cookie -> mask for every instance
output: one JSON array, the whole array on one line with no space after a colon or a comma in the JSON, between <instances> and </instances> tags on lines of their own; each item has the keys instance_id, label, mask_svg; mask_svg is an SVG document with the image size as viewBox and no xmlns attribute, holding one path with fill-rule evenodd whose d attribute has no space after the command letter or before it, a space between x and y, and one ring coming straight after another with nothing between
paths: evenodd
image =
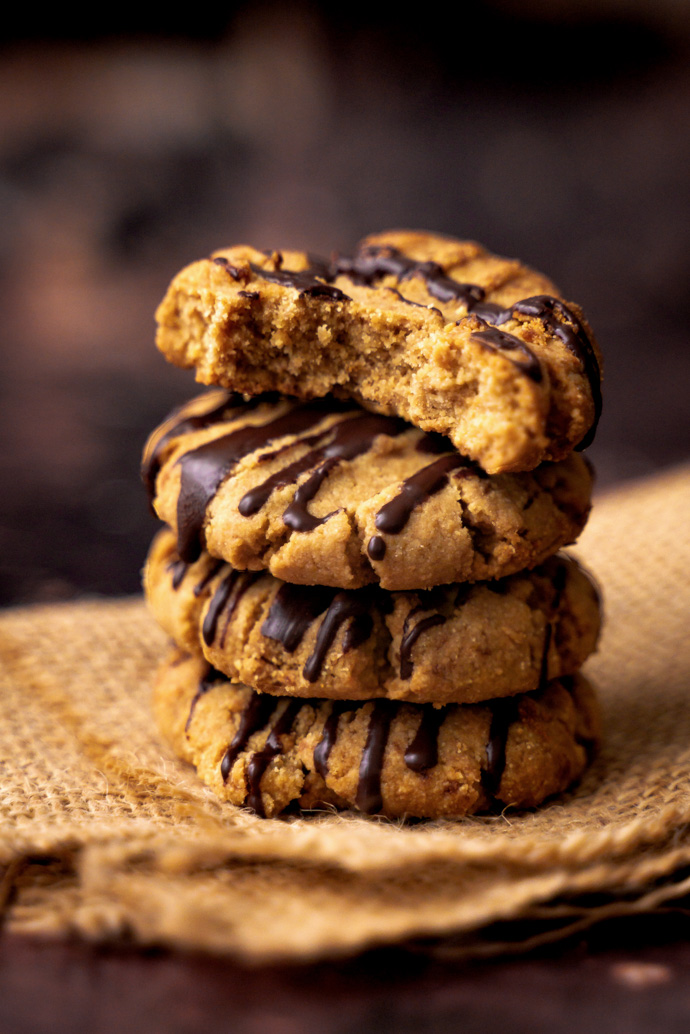
<instances>
[{"instance_id":1,"label":"cookie","mask_svg":"<svg viewBox=\"0 0 690 1034\"><path fill-rule=\"evenodd\" d=\"M267 569L275 576L294 583L353 588L376 582L391 590L428 588L437 584L498 578L537 564L576 538L589 515L592 473L584 457L574 453L558 463L545 463L532 472L491 476L454 449L447 438L419 430L400 419L369 412L352 403L326 398L303 403L274 396L258 396L246 401L240 396L216 391L192 400L173 414L152 434L145 451L143 471L158 516L176 531L180 557L192 563L203 549L240 569Z\"/></svg>"},{"instance_id":2,"label":"cookie","mask_svg":"<svg viewBox=\"0 0 690 1034\"><path fill-rule=\"evenodd\" d=\"M203 653L212 665L232 679L267 694L356 700L384 698L422 703L468 703L535 690L543 681L575 673L595 648L601 623L597 589L576 562L564 556L553 557L538 568L496 582L446 586L424 591L391 593L376 586L353 590L287 584L266 573L240 572L204 554L194 564L184 565L177 556L174 536L167 530L160 533L152 545L145 573L146 595L156 620L179 646L191 653Z\"/></svg>"},{"instance_id":3,"label":"cookie","mask_svg":"<svg viewBox=\"0 0 690 1034\"><path fill-rule=\"evenodd\" d=\"M482 705L451 705L440 708L387 701L341 702L279 698L258 694L244 686L230 683L201 660L177 652L161 666L155 692L155 708L160 729L178 754L195 766L200 777L219 797L271 818L294 804L304 809L332 807L397 817L457 817L508 806L533 807L552 795L562 792L582 775L599 735L599 709L591 685L580 675L548 683L536 692Z\"/></svg>"},{"instance_id":4,"label":"cookie","mask_svg":"<svg viewBox=\"0 0 690 1034\"><path fill-rule=\"evenodd\" d=\"M425 430L449 436L458 450L477 462L489 473L531 470L545 460L561 460L575 446L584 447L591 442L601 406L601 359L597 344L577 305L564 301L549 280L514 261L494 256L475 243L408 231L394 231L365 238L352 257L323 263L302 252L262 252L246 245L225 249L184 269L175 277L157 311L157 347L176 365L195 368L197 380L253 395L272 390L306 399L331 393L354 399L381 413L406 419Z\"/></svg>"}]
</instances>

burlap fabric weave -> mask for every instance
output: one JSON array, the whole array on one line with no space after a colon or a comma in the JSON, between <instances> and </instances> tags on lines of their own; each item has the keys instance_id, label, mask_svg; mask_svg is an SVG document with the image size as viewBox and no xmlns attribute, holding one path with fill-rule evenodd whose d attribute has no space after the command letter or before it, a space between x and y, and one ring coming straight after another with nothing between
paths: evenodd
<instances>
[{"instance_id":1,"label":"burlap fabric weave","mask_svg":"<svg viewBox=\"0 0 690 1034\"><path fill-rule=\"evenodd\" d=\"M263 820L217 801L159 742L149 711L151 678L167 645L139 599L90 601L7 611L0 618L4 718L0 731L0 914L11 931L195 947L254 961L314 959L410 939L425 939L470 953L501 948L486 930L510 940L511 920L528 917L545 925L543 936L554 936L611 914L671 907L690 892L690 529L690 467L617 489L600 499L576 550L604 586L606 626L599 652L586 666L602 695L606 734L601 753L579 788L533 812L407 826L359 816L326 814L290 820Z\"/></svg>"}]
</instances>

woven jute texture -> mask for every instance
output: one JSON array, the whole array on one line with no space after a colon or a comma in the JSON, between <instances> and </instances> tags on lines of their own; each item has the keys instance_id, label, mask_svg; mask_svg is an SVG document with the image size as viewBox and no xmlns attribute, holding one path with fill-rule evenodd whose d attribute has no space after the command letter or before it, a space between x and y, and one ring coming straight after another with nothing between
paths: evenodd
<instances>
[{"instance_id":1,"label":"woven jute texture","mask_svg":"<svg viewBox=\"0 0 690 1034\"><path fill-rule=\"evenodd\" d=\"M149 712L152 674L167 645L139 599L89 601L8 611L0 616L3 716L0 731L0 914L10 931L178 946L225 953L253 962L333 957L377 945L412 940L467 954L502 950L520 919L533 919L538 937L554 937L610 915L672 907L690 892L690 529L690 466L619 488L598 500L576 552L597 576L604 591L606 624L599 652L585 667L602 694L605 727L604 746L578 788L532 812L408 825L352 815L325 814L286 820L264 820L217 801L160 743Z\"/></svg>"}]
</instances>

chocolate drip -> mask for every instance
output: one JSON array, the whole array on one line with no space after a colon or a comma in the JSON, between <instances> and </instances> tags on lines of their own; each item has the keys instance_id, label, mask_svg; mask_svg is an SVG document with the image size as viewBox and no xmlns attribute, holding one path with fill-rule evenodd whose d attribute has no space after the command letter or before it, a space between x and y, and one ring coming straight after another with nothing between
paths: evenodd
<instances>
[{"instance_id":1,"label":"chocolate drip","mask_svg":"<svg viewBox=\"0 0 690 1034\"><path fill-rule=\"evenodd\" d=\"M494 350L511 352L516 351L522 354L523 360L514 359L511 355L507 357L535 383L540 383L542 379L542 369L536 356L523 341L513 335L498 330L494 328L489 328L471 333L471 338L477 341L483 346Z\"/></svg>"},{"instance_id":2,"label":"chocolate drip","mask_svg":"<svg viewBox=\"0 0 690 1034\"><path fill-rule=\"evenodd\" d=\"M475 473L477 469L471 461L462 455L456 453L443 456L425 467L404 481L398 494L378 511L375 518L375 525L378 530L390 534L397 534L406 526L414 509L445 487L450 472L459 468L467 468L467 473ZM381 560L385 554L385 541L376 536L369 540L367 551L372 560ZM372 547L373 538L378 539Z\"/></svg>"},{"instance_id":3,"label":"chocolate drip","mask_svg":"<svg viewBox=\"0 0 690 1034\"><path fill-rule=\"evenodd\" d=\"M539 680L539 688L544 687L548 679L548 654L554 633L554 626L567 580L567 566L561 562L557 567L552 581L553 595L551 602L551 617L545 629Z\"/></svg>"},{"instance_id":4,"label":"chocolate drip","mask_svg":"<svg viewBox=\"0 0 690 1034\"><path fill-rule=\"evenodd\" d=\"M331 470L341 462L351 460L368 451L379 434L394 437L404 432L410 426L402 419L368 413L347 419L335 425L331 441L320 449L312 450L310 466L319 463L315 471L296 491L292 501L283 514L283 522L294 531L302 532L311 531L328 520L332 513L322 517L316 517L309 513L307 505L314 497Z\"/></svg>"},{"instance_id":5,"label":"chocolate drip","mask_svg":"<svg viewBox=\"0 0 690 1034\"><path fill-rule=\"evenodd\" d=\"M343 653L355 649L368 640L372 633L374 625L371 609L378 603L378 609L385 611L386 607L392 605L389 597L375 587L366 587L362 589L338 592L333 599L319 628L315 646L303 669L303 674L306 680L312 682L316 681L321 673L326 656L341 626L346 622L351 622L343 635Z\"/></svg>"},{"instance_id":6,"label":"chocolate drip","mask_svg":"<svg viewBox=\"0 0 690 1034\"><path fill-rule=\"evenodd\" d=\"M272 759L282 752L282 745L280 737L289 733L296 717L303 704L301 700L293 699L288 701L287 705L274 725L271 729L264 746L261 750L253 753L247 765L246 771L248 786L248 793L244 804L261 817L265 817L265 813L260 786L263 776Z\"/></svg>"},{"instance_id":7,"label":"chocolate drip","mask_svg":"<svg viewBox=\"0 0 690 1034\"><path fill-rule=\"evenodd\" d=\"M178 558L169 562L166 569L171 573L172 586L173 590L177 591L183 581L189 566L183 561Z\"/></svg>"},{"instance_id":8,"label":"chocolate drip","mask_svg":"<svg viewBox=\"0 0 690 1034\"><path fill-rule=\"evenodd\" d=\"M238 505L238 510L242 516L249 517L254 515L261 510L275 490L296 482L300 475L314 465L314 451L310 451L303 456L277 471L263 482L247 492L241 499ZM287 445L263 454L258 459L258 463L264 463L273 459L285 452L290 451L298 447L307 447L311 450L312 446L323 441L330 432L330 428L323 432L310 436L300 438Z\"/></svg>"},{"instance_id":9,"label":"chocolate drip","mask_svg":"<svg viewBox=\"0 0 690 1034\"><path fill-rule=\"evenodd\" d=\"M487 303L473 307L470 311L476 316L480 316L485 322L498 326L506 322L517 314L525 315L540 320L546 329L557 337L578 360L589 383L595 411L594 420L590 429L577 447L579 451L589 446L594 438L602 408L601 385L601 371L593 345L584 326L576 314L559 299L548 295L537 295L517 302L507 309L503 310Z\"/></svg>"},{"instance_id":10,"label":"chocolate drip","mask_svg":"<svg viewBox=\"0 0 690 1034\"><path fill-rule=\"evenodd\" d=\"M519 703L514 697L491 701L491 711L492 715L489 736L486 753L486 762L481 774L482 787L489 796L495 796L499 788L506 764L506 751L507 741L511 724L519 718Z\"/></svg>"},{"instance_id":11,"label":"chocolate drip","mask_svg":"<svg viewBox=\"0 0 690 1034\"><path fill-rule=\"evenodd\" d=\"M198 583L194 586L193 593L196 598L200 596L224 564L224 561L216 558L209 567L207 571Z\"/></svg>"},{"instance_id":12,"label":"chocolate drip","mask_svg":"<svg viewBox=\"0 0 690 1034\"><path fill-rule=\"evenodd\" d=\"M181 467L181 482L177 511L178 533L178 554L187 562L195 561L201 552L201 535L207 507L226 476L242 458L267 445L273 440L288 435L297 435L321 421L333 408L333 400L319 399L293 408L268 422L239 428L183 454L178 461Z\"/></svg>"},{"instance_id":13,"label":"chocolate drip","mask_svg":"<svg viewBox=\"0 0 690 1034\"><path fill-rule=\"evenodd\" d=\"M428 608L421 606L412 609L405 619L400 649L400 677L404 680L410 679L414 670L414 666L411 655L412 648L421 634L431 628L444 624L447 620L445 616L439 613L433 614L421 619L410 628L412 616Z\"/></svg>"},{"instance_id":14,"label":"chocolate drip","mask_svg":"<svg viewBox=\"0 0 690 1034\"><path fill-rule=\"evenodd\" d=\"M371 560L376 561L381 561L385 556L387 547L384 539L380 536L372 536L369 540L367 547L367 552Z\"/></svg>"},{"instance_id":15,"label":"chocolate drip","mask_svg":"<svg viewBox=\"0 0 690 1034\"><path fill-rule=\"evenodd\" d=\"M160 459L164 446L172 439L190 432L204 428L220 420L227 411L235 407L248 405L240 394L220 390L208 393L205 397L208 401L208 408L199 413L190 413L190 402L174 409L160 426L156 437L152 437L146 449L142 462L141 474L148 496L151 509L155 495L155 485L161 464Z\"/></svg>"},{"instance_id":16,"label":"chocolate drip","mask_svg":"<svg viewBox=\"0 0 690 1034\"><path fill-rule=\"evenodd\" d=\"M279 703L278 699L264 694L252 693L246 708L242 713L238 730L223 756L220 768L223 781L225 783L239 754L244 750L250 737L265 726L271 715Z\"/></svg>"},{"instance_id":17,"label":"chocolate drip","mask_svg":"<svg viewBox=\"0 0 690 1034\"><path fill-rule=\"evenodd\" d=\"M282 583L271 604L268 615L261 628L262 634L268 638L279 641L288 653L292 653L297 649L307 631L317 617L329 607L338 591L336 588L319 586L302 586L289 583Z\"/></svg>"},{"instance_id":18,"label":"chocolate drip","mask_svg":"<svg viewBox=\"0 0 690 1034\"><path fill-rule=\"evenodd\" d=\"M323 297L335 301L345 302L350 300L349 296L339 289L319 278L327 271L325 267L319 268L312 268L301 271L275 270L268 270L250 263L250 267L254 274L269 282L296 289L302 295L313 297Z\"/></svg>"},{"instance_id":19,"label":"chocolate drip","mask_svg":"<svg viewBox=\"0 0 690 1034\"><path fill-rule=\"evenodd\" d=\"M207 671L200 680L194 696L191 701L189 713L185 725L185 734L189 734L188 733L197 703L201 696L208 692L217 681L222 680L227 681L225 676L215 668L209 665Z\"/></svg>"},{"instance_id":20,"label":"chocolate drip","mask_svg":"<svg viewBox=\"0 0 690 1034\"><path fill-rule=\"evenodd\" d=\"M219 646L223 647L227 628L238 605L243 595L256 580L262 576L263 572L248 572L231 569L225 577L221 580L212 597L202 625L202 635L205 643L210 646L216 638L218 622L223 611L227 607L225 622Z\"/></svg>"},{"instance_id":21,"label":"chocolate drip","mask_svg":"<svg viewBox=\"0 0 690 1034\"><path fill-rule=\"evenodd\" d=\"M413 259L391 246L369 245L362 248L351 258L342 256L335 259L333 266L333 275L346 275L356 283L370 286L376 281L390 274L403 282L416 276L422 278L431 296L442 302L461 301L468 305L483 298L486 292L478 285L462 283L448 276L440 265L432 261L421 262Z\"/></svg>"},{"instance_id":22,"label":"chocolate drip","mask_svg":"<svg viewBox=\"0 0 690 1034\"><path fill-rule=\"evenodd\" d=\"M430 705L421 708L422 716L416 735L407 749L404 756L404 760L408 768L418 773L422 773L436 766L438 762L438 736L447 713L446 708L435 708Z\"/></svg>"},{"instance_id":23,"label":"chocolate drip","mask_svg":"<svg viewBox=\"0 0 690 1034\"><path fill-rule=\"evenodd\" d=\"M281 642L286 651L292 653L297 649L307 631L320 615L326 612L320 625L314 648L303 669L303 676L310 682L316 681L320 675L327 655L341 626L349 622L343 637L343 652L356 649L372 635L374 621L371 611L374 607L380 612L388 613L393 605L390 596L375 585L354 590L339 590L331 587L301 586L284 583L276 593L261 631L267 637Z\"/></svg>"},{"instance_id":24,"label":"chocolate drip","mask_svg":"<svg viewBox=\"0 0 690 1034\"><path fill-rule=\"evenodd\" d=\"M339 722L341 715L348 711L357 709L358 705L348 701L335 701L332 705L331 710L324 724L321 738L314 750L313 756L315 770L325 782L328 774L328 765L331 752L336 742Z\"/></svg>"},{"instance_id":25,"label":"chocolate drip","mask_svg":"<svg viewBox=\"0 0 690 1034\"><path fill-rule=\"evenodd\" d=\"M391 722L399 706L391 701L382 699L374 701L369 723L367 738L359 768L359 781L355 801L357 808L361 811L371 815L382 810L381 780L384 754L388 739Z\"/></svg>"}]
</instances>

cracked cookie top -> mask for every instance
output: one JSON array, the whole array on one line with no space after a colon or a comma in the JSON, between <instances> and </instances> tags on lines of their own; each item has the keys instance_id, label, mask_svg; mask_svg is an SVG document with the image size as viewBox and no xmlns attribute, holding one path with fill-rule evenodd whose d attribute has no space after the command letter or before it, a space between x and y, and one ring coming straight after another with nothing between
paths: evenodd
<instances>
[{"instance_id":1,"label":"cracked cookie top","mask_svg":"<svg viewBox=\"0 0 690 1034\"><path fill-rule=\"evenodd\" d=\"M269 395L250 399L218 390L197 398L174 412L151 436L144 452L143 474L157 515L175 531L180 558L190 563L204 550L240 569L268 569L276 576L295 583L353 588L376 582L389 589L418 589L451 582L496 578L537 564L577 537L589 513L592 477L588 463L576 453L558 463L544 463L533 472L488 476L478 465L456 451L447 438L419 430L399 418L372 413L351 402L329 398L301 402Z\"/></svg>"},{"instance_id":2,"label":"cracked cookie top","mask_svg":"<svg viewBox=\"0 0 690 1034\"><path fill-rule=\"evenodd\" d=\"M514 261L493 255L476 243L409 231L394 231L365 238L351 257L337 257L328 264L300 251L263 252L245 245L225 249L180 271L157 310L157 345L171 362L195 369L198 380L253 395L272 390L306 399L333 393L450 438L456 447L490 473L531 470L544 460L559 460L575 447L585 447L592 439L601 407L601 357L595 340L579 308L561 297L548 279Z\"/></svg>"}]
</instances>

